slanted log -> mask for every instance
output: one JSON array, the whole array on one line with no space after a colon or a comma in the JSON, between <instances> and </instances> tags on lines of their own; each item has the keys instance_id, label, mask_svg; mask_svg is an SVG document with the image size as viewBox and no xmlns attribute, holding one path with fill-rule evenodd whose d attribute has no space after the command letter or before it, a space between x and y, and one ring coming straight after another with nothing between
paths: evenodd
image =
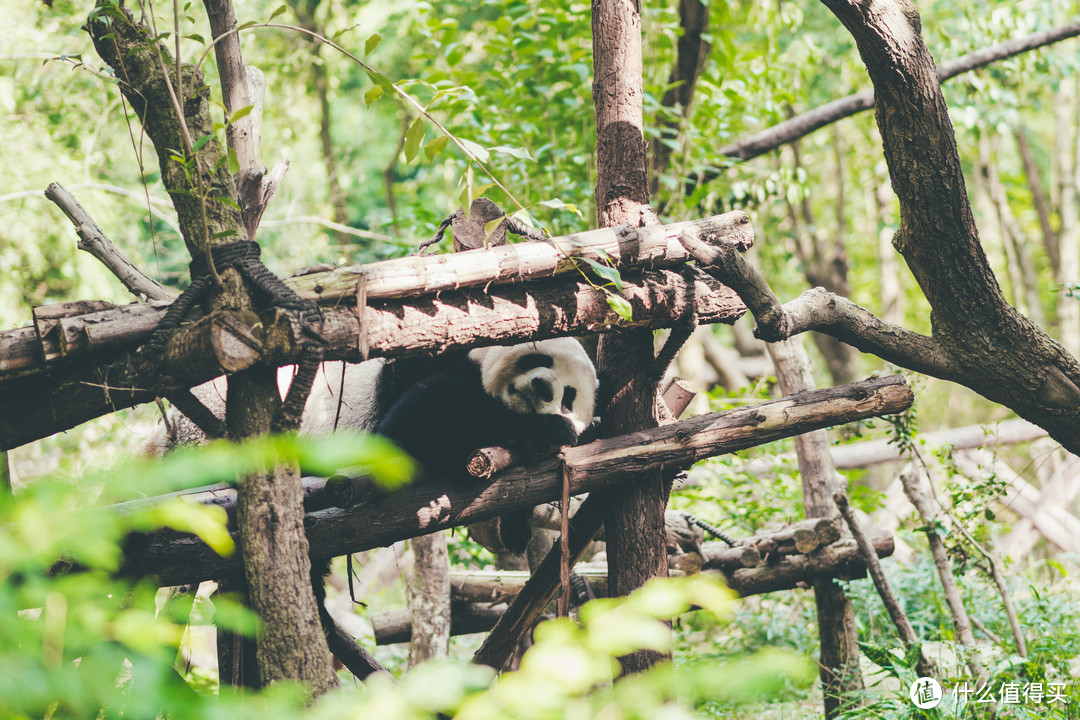
<instances>
[{"instance_id":1,"label":"slanted log","mask_svg":"<svg viewBox=\"0 0 1080 720\"><path fill-rule=\"evenodd\" d=\"M627 468L683 467L701 458L731 452L810 430L876 415L900 412L912 403L912 393L904 378L897 376L798 394L753 406L698 417L632 434L563 450L573 494L590 492L633 479L634 473ZM481 483L436 487L420 484L375 497L358 506L322 510L308 514L306 526L313 557L319 559L388 545L398 540L479 521L553 501L562 495L562 471L557 457L530 466L510 469L488 486ZM238 568L237 557L221 558L199 539L165 530L128 543L123 571L130 575L156 575L162 585L174 585L227 576Z\"/></svg>"}]
</instances>

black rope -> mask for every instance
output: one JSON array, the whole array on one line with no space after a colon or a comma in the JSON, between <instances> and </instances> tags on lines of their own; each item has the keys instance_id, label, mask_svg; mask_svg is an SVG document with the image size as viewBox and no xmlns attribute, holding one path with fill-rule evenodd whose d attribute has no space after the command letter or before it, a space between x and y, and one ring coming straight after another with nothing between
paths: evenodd
<instances>
[{"instance_id":1,"label":"black rope","mask_svg":"<svg viewBox=\"0 0 1080 720\"><path fill-rule=\"evenodd\" d=\"M730 547L736 547L742 543L730 537L717 527L688 513L683 512L683 515L688 522L700 528L709 534L723 541Z\"/></svg>"},{"instance_id":2,"label":"black rope","mask_svg":"<svg viewBox=\"0 0 1080 720\"><path fill-rule=\"evenodd\" d=\"M261 260L261 249L256 241L243 240L212 246L210 252L214 266L219 272L229 268L235 269L252 284L268 305L293 311L299 314L302 334L299 347L300 357L297 370L283 403L272 424L273 432L283 432L297 429L319 365L323 358L326 340L321 336L322 316L316 304L299 296L279 278L270 271ZM166 344L171 336L196 305L204 300L210 288L211 278L207 257L203 255L193 259L189 266L192 282L169 308L145 349L148 356L160 364Z\"/></svg>"}]
</instances>

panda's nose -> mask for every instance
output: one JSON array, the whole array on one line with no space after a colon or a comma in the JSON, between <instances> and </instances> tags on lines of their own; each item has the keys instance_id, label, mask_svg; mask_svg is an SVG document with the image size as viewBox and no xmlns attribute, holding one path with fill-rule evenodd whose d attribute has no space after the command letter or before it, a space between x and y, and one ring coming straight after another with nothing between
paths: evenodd
<instances>
[{"instance_id":1,"label":"panda's nose","mask_svg":"<svg viewBox=\"0 0 1080 720\"><path fill-rule=\"evenodd\" d=\"M543 402L551 402L554 398L554 393L550 382L542 378L537 377L532 380L531 385L535 397Z\"/></svg>"}]
</instances>

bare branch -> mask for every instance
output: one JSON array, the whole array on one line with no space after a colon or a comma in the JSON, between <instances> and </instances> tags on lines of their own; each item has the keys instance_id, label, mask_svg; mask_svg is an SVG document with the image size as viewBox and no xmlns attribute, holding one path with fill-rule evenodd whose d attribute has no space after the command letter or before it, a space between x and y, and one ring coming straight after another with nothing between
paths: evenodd
<instances>
[{"instance_id":1,"label":"bare branch","mask_svg":"<svg viewBox=\"0 0 1080 720\"><path fill-rule=\"evenodd\" d=\"M803 137L829 124L874 107L874 90L866 90L861 92L833 101L762 131L748 136L719 150L719 154L745 161ZM1034 33L1025 37L1006 41L990 47L974 51L952 61L944 63L937 68L937 75L940 82L944 82L956 76L998 61L1051 44L1080 35L1080 22L1075 22L1053 29ZM704 182L712 181L716 174L705 177Z\"/></svg>"},{"instance_id":2,"label":"bare branch","mask_svg":"<svg viewBox=\"0 0 1080 720\"><path fill-rule=\"evenodd\" d=\"M681 234L679 239L703 269L740 295L757 322L755 335L768 342L775 342L811 330L827 333L865 352L869 352L897 365L945 379L958 380L959 372L934 340L884 321L847 299L820 288L809 290L787 304L781 305L760 273L732 247L706 245L688 231Z\"/></svg>"},{"instance_id":3,"label":"bare branch","mask_svg":"<svg viewBox=\"0 0 1080 720\"><path fill-rule=\"evenodd\" d=\"M837 491L832 495L836 505L847 524L857 544L867 570L889 615L893 622L904 645L909 648L917 645L920 641L896 597L878 559L878 555L868 537L863 531L843 491ZM917 667L920 676L929 677L936 675L935 668L920 648Z\"/></svg>"},{"instance_id":4,"label":"bare branch","mask_svg":"<svg viewBox=\"0 0 1080 720\"><path fill-rule=\"evenodd\" d=\"M73 224L80 238L77 247L95 257L119 279L131 293L144 300L171 300L175 298L175 294L144 274L119 251L108 238L104 232L82 207L71 193L57 183L52 183L45 189L45 196L59 207Z\"/></svg>"}]
</instances>

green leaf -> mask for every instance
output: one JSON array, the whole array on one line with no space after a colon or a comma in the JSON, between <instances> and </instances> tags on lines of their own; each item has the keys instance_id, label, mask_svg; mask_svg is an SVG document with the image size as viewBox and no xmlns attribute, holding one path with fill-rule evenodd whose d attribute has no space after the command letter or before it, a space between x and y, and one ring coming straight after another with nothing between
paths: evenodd
<instances>
[{"instance_id":1,"label":"green leaf","mask_svg":"<svg viewBox=\"0 0 1080 720\"><path fill-rule=\"evenodd\" d=\"M473 197L474 183L474 178L472 164L468 165L459 183L464 187L459 195L459 203L463 210L466 220L470 216Z\"/></svg>"},{"instance_id":2,"label":"green leaf","mask_svg":"<svg viewBox=\"0 0 1080 720\"><path fill-rule=\"evenodd\" d=\"M449 141L449 137L444 135L434 138L426 144L424 150L426 158L430 162L445 149Z\"/></svg>"},{"instance_id":3,"label":"green leaf","mask_svg":"<svg viewBox=\"0 0 1080 720\"><path fill-rule=\"evenodd\" d=\"M561 209L571 212L580 218L583 218L582 212L575 204L566 203L560 199L555 198L550 200L540 201L539 205L553 209Z\"/></svg>"},{"instance_id":4,"label":"green leaf","mask_svg":"<svg viewBox=\"0 0 1080 720\"><path fill-rule=\"evenodd\" d=\"M223 238L236 236L238 234L236 229L230 229L215 233L210 237L213 239L219 239Z\"/></svg>"},{"instance_id":5,"label":"green leaf","mask_svg":"<svg viewBox=\"0 0 1080 720\"><path fill-rule=\"evenodd\" d=\"M632 322L632 307L628 301L620 295L610 292L605 292L606 299L609 306L618 316L627 322Z\"/></svg>"},{"instance_id":6,"label":"green leaf","mask_svg":"<svg viewBox=\"0 0 1080 720\"><path fill-rule=\"evenodd\" d=\"M201 44L205 44L205 40L203 36L197 33L194 33L183 36L187 39L192 40Z\"/></svg>"},{"instance_id":7,"label":"green leaf","mask_svg":"<svg viewBox=\"0 0 1080 720\"><path fill-rule=\"evenodd\" d=\"M463 138L459 138L459 141L472 156L481 163L487 163L490 157L490 153L487 148L477 143Z\"/></svg>"},{"instance_id":8,"label":"green leaf","mask_svg":"<svg viewBox=\"0 0 1080 720\"><path fill-rule=\"evenodd\" d=\"M381 87L388 93L393 94L394 90L393 84L391 82L387 77L376 71L369 68L363 68L371 81Z\"/></svg>"},{"instance_id":9,"label":"green leaf","mask_svg":"<svg viewBox=\"0 0 1080 720\"><path fill-rule=\"evenodd\" d=\"M513 157L523 160L535 160L529 151L523 148L519 148L510 146L500 145L491 148L491 151L512 156Z\"/></svg>"},{"instance_id":10,"label":"green leaf","mask_svg":"<svg viewBox=\"0 0 1080 720\"><path fill-rule=\"evenodd\" d=\"M415 119L409 127L406 133L404 148L406 163L411 163L416 156L424 137L424 130L423 117L421 116Z\"/></svg>"},{"instance_id":11,"label":"green leaf","mask_svg":"<svg viewBox=\"0 0 1080 720\"><path fill-rule=\"evenodd\" d=\"M276 9L273 12L268 19L268 21L272 20L286 12L288 8L286 4L282 4Z\"/></svg>"},{"instance_id":12,"label":"green leaf","mask_svg":"<svg viewBox=\"0 0 1080 720\"><path fill-rule=\"evenodd\" d=\"M502 215L486 223L484 228L485 244L486 245L488 240L492 234L496 232L499 226L502 224L505 219L505 215Z\"/></svg>"},{"instance_id":13,"label":"green leaf","mask_svg":"<svg viewBox=\"0 0 1080 720\"><path fill-rule=\"evenodd\" d=\"M234 149L230 147L228 150L228 164L230 173L236 175L239 171L238 159Z\"/></svg>"},{"instance_id":14,"label":"green leaf","mask_svg":"<svg viewBox=\"0 0 1080 720\"><path fill-rule=\"evenodd\" d=\"M583 257L579 259L585 262L593 271L598 276L604 280L614 285L617 291L621 292L623 288L621 277L618 269L600 263L592 259Z\"/></svg>"},{"instance_id":15,"label":"green leaf","mask_svg":"<svg viewBox=\"0 0 1080 720\"><path fill-rule=\"evenodd\" d=\"M364 99L367 107L370 108L372 104L382 97L384 94L384 90L380 85L375 85L364 94Z\"/></svg>"},{"instance_id":16,"label":"green leaf","mask_svg":"<svg viewBox=\"0 0 1080 720\"><path fill-rule=\"evenodd\" d=\"M365 55L369 54L378 46L381 41L382 37L379 33L375 33L369 36L365 42L364 51Z\"/></svg>"},{"instance_id":17,"label":"green leaf","mask_svg":"<svg viewBox=\"0 0 1080 720\"><path fill-rule=\"evenodd\" d=\"M242 118L250 115L254 108L253 104L237 109L227 120L228 125L229 124L233 123Z\"/></svg>"}]
</instances>

